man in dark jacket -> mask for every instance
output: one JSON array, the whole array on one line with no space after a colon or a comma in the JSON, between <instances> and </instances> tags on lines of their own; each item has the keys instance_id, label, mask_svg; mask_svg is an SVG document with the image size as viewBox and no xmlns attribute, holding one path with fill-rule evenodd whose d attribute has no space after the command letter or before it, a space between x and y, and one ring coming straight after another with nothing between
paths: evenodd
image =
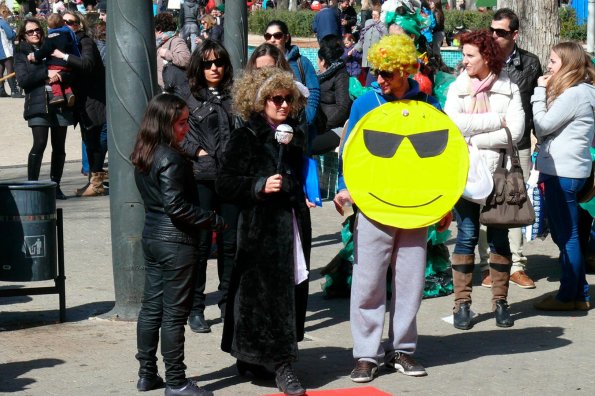
<instances>
[{"instance_id":1,"label":"man in dark jacket","mask_svg":"<svg viewBox=\"0 0 595 396\"><path fill-rule=\"evenodd\" d=\"M537 56L516 46L519 33L519 18L511 9L501 8L494 14L490 29L494 38L502 49L505 57L505 64L503 70L507 72L512 82L518 85L525 115L525 130L522 138L518 144L519 154L524 176L527 182L531 169L531 131L533 127L533 117L530 99L539 78L542 74L540 62ZM521 288L530 289L535 288L534 282L525 272L527 258L522 254L523 238L521 228L509 229L509 238L513 264L511 269L510 282L517 284ZM482 286L491 287L491 280L488 273L487 277L483 277ZM486 275L486 270L481 273Z\"/></svg>"},{"instance_id":2,"label":"man in dark jacket","mask_svg":"<svg viewBox=\"0 0 595 396\"><path fill-rule=\"evenodd\" d=\"M327 0L322 0L320 3L322 8L316 15L312 23L312 29L316 36L319 44L323 38L329 35L335 35L340 37L342 36L341 19L338 9L334 7L328 7L328 3Z\"/></svg>"},{"instance_id":3,"label":"man in dark jacket","mask_svg":"<svg viewBox=\"0 0 595 396\"><path fill-rule=\"evenodd\" d=\"M352 33L353 28L357 22L357 14L354 8L350 4L350 0L340 0L338 4L338 8L340 11L341 25L343 30L343 34Z\"/></svg>"}]
</instances>

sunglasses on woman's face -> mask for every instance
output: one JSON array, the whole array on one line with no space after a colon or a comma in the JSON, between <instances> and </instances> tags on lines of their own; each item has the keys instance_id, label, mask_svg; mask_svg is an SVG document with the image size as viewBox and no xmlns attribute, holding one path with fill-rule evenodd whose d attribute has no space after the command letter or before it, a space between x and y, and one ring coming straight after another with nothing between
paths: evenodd
<instances>
[{"instance_id":1,"label":"sunglasses on woman's face","mask_svg":"<svg viewBox=\"0 0 595 396\"><path fill-rule=\"evenodd\" d=\"M276 95L268 99L271 101L277 106L282 106L285 101L288 105L292 104L294 100L293 96L289 95L285 96L280 95Z\"/></svg>"},{"instance_id":2,"label":"sunglasses on woman's face","mask_svg":"<svg viewBox=\"0 0 595 396\"><path fill-rule=\"evenodd\" d=\"M394 73L377 69L371 69L370 71L372 75L376 77L380 76L384 79L386 80L391 79L394 75Z\"/></svg>"},{"instance_id":3,"label":"sunglasses on woman's face","mask_svg":"<svg viewBox=\"0 0 595 396\"><path fill-rule=\"evenodd\" d=\"M206 70L211 69L213 65L213 64L217 67L224 67L225 65L224 59L218 58L214 60L204 60L203 63L203 68Z\"/></svg>"},{"instance_id":4,"label":"sunglasses on woman's face","mask_svg":"<svg viewBox=\"0 0 595 396\"><path fill-rule=\"evenodd\" d=\"M78 24L78 22L74 20L66 19L64 19L64 23L69 26L70 26Z\"/></svg>"},{"instance_id":5,"label":"sunglasses on woman's face","mask_svg":"<svg viewBox=\"0 0 595 396\"><path fill-rule=\"evenodd\" d=\"M42 33L42 29L40 28L35 28L37 29L33 29L25 31L25 33L27 36L31 36L35 34L41 35Z\"/></svg>"},{"instance_id":6,"label":"sunglasses on woman's face","mask_svg":"<svg viewBox=\"0 0 595 396\"><path fill-rule=\"evenodd\" d=\"M286 35L282 32L276 32L274 33L265 33L264 35L264 39L267 41L273 38L277 40L283 39L282 38Z\"/></svg>"}]
</instances>

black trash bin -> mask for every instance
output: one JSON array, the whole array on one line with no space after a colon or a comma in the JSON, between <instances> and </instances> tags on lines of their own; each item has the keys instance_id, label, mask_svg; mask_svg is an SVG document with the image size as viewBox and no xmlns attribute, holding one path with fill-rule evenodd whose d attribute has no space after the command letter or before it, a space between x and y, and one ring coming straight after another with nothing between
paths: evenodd
<instances>
[{"instance_id":1,"label":"black trash bin","mask_svg":"<svg viewBox=\"0 0 595 396\"><path fill-rule=\"evenodd\" d=\"M55 195L56 183L49 181L26 181L24 182L0 182L0 281L9 281L22 282L51 280L57 277L57 265L56 202Z\"/></svg>"}]
</instances>

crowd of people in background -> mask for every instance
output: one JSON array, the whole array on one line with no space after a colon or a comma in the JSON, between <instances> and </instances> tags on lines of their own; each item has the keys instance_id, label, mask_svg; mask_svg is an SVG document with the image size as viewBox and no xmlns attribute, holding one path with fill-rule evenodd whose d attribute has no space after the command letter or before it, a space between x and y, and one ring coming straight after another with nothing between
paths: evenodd
<instances>
[{"instance_id":1,"label":"crowd of people in background","mask_svg":"<svg viewBox=\"0 0 595 396\"><path fill-rule=\"evenodd\" d=\"M224 323L222 349L236 358L238 374L275 382L284 395L300 396L306 392L292 365L298 355L298 342L304 338L310 264L311 232L310 210L316 201L305 191L307 162L314 156L337 152L340 159L344 143L358 121L386 103L416 100L442 111L454 122L469 144L475 145L492 174L510 138L517 150L526 180L533 166L540 171L552 236L560 251L561 278L559 291L534 304L536 310L590 310L589 286L586 280L585 254L592 218L582 227L578 198L592 172L591 151L595 128L595 68L580 44L563 42L553 47L545 76L538 58L516 44L520 29L518 16L510 9L497 10L488 29L464 33L459 38L463 59L456 71L443 64L440 51L445 39L442 0L362 0L359 15L350 0L318 0L312 30L318 42L316 68L295 43L286 21L272 19L261 33L263 42L253 50L245 70L235 74L223 38L224 5L200 0L184 0L176 14L158 5L154 21L159 94L149 102L131 157L146 213L143 241L146 283L137 332L139 392L165 387L165 395L212 395L186 378L184 360L184 324L197 334L211 331L205 312L206 266L216 244L220 296L218 318ZM67 128L76 125L81 131L87 183L75 192L76 197L108 195L106 93L106 2L45 0L22 3L20 12L27 15L16 32L10 25L11 9L0 3L0 78L5 74L13 98L24 98L24 115L34 140L28 158L28 180L38 180L48 138L52 145L50 179L57 184L56 199L68 198L61 188ZM373 381L381 364L415 378L428 373L413 357L417 344L416 317L423 293L428 227L403 229L378 223L356 208L351 317L355 366L349 377L356 383ZM451 261L454 287L453 327L463 331L472 328L472 281L477 246L482 264L482 286L492 289L492 306L497 327L510 327L515 324L507 301L510 283L529 290L536 286L526 270L532 259L524 256L521 230L480 226L481 205L461 197L452 210L458 231ZM443 107L433 95L435 74L443 71L455 73ZM339 164L339 184L334 202L340 214L354 203ZM386 270L391 269L390 342L381 345L386 304ZM156 357L159 338L166 371L164 380L157 372ZM448 213L435 226L447 230L452 217ZM2 81L0 97L9 96ZM86 16L96 14L92 28ZM49 30L42 28L41 18L47 19ZM275 6L266 1L261 8Z\"/></svg>"}]
</instances>

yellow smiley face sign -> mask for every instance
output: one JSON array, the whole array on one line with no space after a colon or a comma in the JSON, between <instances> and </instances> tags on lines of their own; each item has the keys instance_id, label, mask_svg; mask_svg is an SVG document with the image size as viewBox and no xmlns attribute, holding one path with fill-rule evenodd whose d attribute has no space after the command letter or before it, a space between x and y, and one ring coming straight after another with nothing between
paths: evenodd
<instances>
[{"instance_id":1,"label":"yellow smiley face sign","mask_svg":"<svg viewBox=\"0 0 595 396\"><path fill-rule=\"evenodd\" d=\"M403 100L384 104L369 112L355 125L345 145L342 158L344 177L347 188L358 207L366 216L382 224L407 229L418 228L434 224L450 211L461 196L465 187L469 165L469 160L467 144L455 124L442 112L423 101Z\"/></svg>"}]
</instances>

